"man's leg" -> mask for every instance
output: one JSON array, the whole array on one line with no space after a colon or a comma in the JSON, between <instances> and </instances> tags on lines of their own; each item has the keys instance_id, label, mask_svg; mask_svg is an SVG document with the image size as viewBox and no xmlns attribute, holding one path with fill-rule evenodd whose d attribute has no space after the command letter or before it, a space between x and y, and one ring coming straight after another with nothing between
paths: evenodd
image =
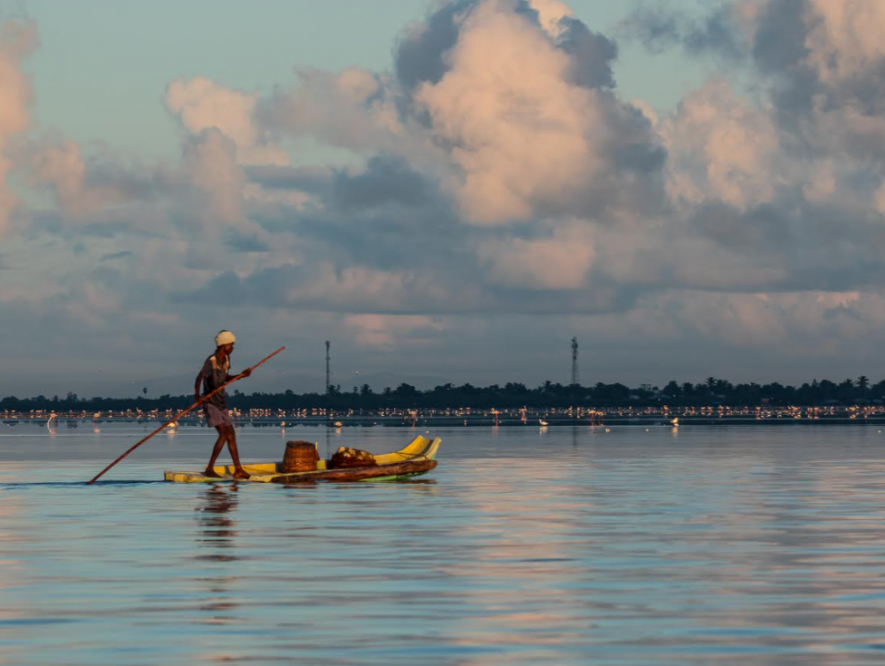
<instances>
[{"instance_id":1,"label":"man's leg","mask_svg":"<svg viewBox=\"0 0 885 666\"><path fill-rule=\"evenodd\" d=\"M238 450L236 440L235 429L231 424L223 427L225 427L227 431L227 442L231 457L235 467L234 478L240 478L245 479L249 478L248 473L242 467L238 454Z\"/></svg>"},{"instance_id":2,"label":"man's leg","mask_svg":"<svg viewBox=\"0 0 885 666\"><path fill-rule=\"evenodd\" d=\"M217 478L222 478L214 470L215 463L217 460L227 438L225 430L226 426L215 426L218 433L218 438L214 445L212 453L209 462L203 476Z\"/></svg>"}]
</instances>

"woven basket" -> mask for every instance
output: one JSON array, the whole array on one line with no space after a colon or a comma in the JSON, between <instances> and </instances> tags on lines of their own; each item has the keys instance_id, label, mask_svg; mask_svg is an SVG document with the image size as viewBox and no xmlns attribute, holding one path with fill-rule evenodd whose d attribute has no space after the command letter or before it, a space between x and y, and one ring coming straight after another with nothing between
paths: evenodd
<instances>
[{"instance_id":1,"label":"woven basket","mask_svg":"<svg viewBox=\"0 0 885 666\"><path fill-rule=\"evenodd\" d=\"M316 446L312 443L304 441L291 441L287 443L281 470L284 473L289 473L311 471L316 471L319 458Z\"/></svg>"}]
</instances>

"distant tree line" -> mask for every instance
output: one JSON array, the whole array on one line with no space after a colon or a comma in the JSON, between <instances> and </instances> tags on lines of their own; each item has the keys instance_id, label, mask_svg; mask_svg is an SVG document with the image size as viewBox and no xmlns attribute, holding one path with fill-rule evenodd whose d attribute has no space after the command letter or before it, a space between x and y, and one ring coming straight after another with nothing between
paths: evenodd
<instances>
[{"instance_id":1,"label":"distant tree line","mask_svg":"<svg viewBox=\"0 0 885 666\"><path fill-rule=\"evenodd\" d=\"M407 383L376 392L367 384L344 391L336 384L327 392L297 394L290 390L279 393L253 393L248 395L235 390L228 397L228 405L243 410L255 408L292 410L310 408L369 410L388 408L491 408L593 406L601 407L666 405L673 406L692 406L726 404L734 406L793 405L878 404L885 402L885 379L873 385L865 375L837 383L829 380L815 380L797 387L776 382L766 384L748 383L736 384L712 377L699 384L671 381L661 388L649 385L631 388L623 384L565 385L548 381L535 388L528 388L525 384L511 382L480 387L468 383L460 385L448 383L423 391ZM194 401L192 395L125 398L82 398L72 392L63 397L41 395L31 398L4 397L0 402L0 411L11 410L22 412L37 410L104 412L108 411L184 409Z\"/></svg>"}]
</instances>

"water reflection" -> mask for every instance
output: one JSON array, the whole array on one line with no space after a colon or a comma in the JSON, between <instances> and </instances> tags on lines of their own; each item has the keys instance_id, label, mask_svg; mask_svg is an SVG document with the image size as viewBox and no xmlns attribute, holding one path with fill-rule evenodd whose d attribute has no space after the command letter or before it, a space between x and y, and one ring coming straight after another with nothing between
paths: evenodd
<instances>
[{"instance_id":1,"label":"water reflection","mask_svg":"<svg viewBox=\"0 0 885 666\"><path fill-rule=\"evenodd\" d=\"M316 486L105 484L93 487L57 481L88 479L96 463L133 440L133 426L106 425L99 439L87 428L51 439L44 424L20 426L2 435L0 483L0 662L28 666L79 663L181 663L351 663L358 666L597 664L616 666L848 665L882 663L885 581L885 464L876 428L645 428L590 429L584 423L540 433L534 428L452 428L444 432L439 468L405 484L323 484ZM183 451L181 469L204 463L208 433L192 430L151 449L164 457ZM412 431L344 429L348 439L376 452L391 451ZM281 451L277 428L243 434L252 459L271 459ZM167 462L149 458L131 462L124 478L153 479ZM317 431L292 426L290 438L323 439ZM83 461L58 462L73 451L85 452ZM333 450L339 441L335 429L323 429Z\"/></svg>"},{"instance_id":2,"label":"water reflection","mask_svg":"<svg viewBox=\"0 0 885 666\"><path fill-rule=\"evenodd\" d=\"M237 494L239 490L238 484L210 484L201 494L199 506L197 508L199 524L201 529L199 542L202 547L209 548L212 552L199 554L197 559L228 562L240 559L235 552L237 535L236 522L230 514L236 509L239 501Z\"/></svg>"},{"instance_id":3,"label":"water reflection","mask_svg":"<svg viewBox=\"0 0 885 666\"><path fill-rule=\"evenodd\" d=\"M872 573L881 566L881 546L885 537L885 510L870 502L885 473L885 464L867 461L862 473L852 461L828 461L815 467L797 465L794 457L775 450L770 455L770 464L742 483L743 489L729 503L743 508L724 518L731 527L730 534L724 534L718 548L697 543L698 555L707 555L711 598L729 594L741 599L742 606L755 608L752 613L724 613L710 627L704 641L714 644L725 644L737 631L753 636L770 635L768 640L782 649L804 649L818 653L816 664L846 664L844 652L832 651L835 644L859 650L881 650L885 618L872 610L880 605L883 593L878 576ZM759 477L776 482L776 488L759 495ZM718 571L708 565L715 561L730 565Z\"/></svg>"},{"instance_id":4,"label":"water reflection","mask_svg":"<svg viewBox=\"0 0 885 666\"><path fill-rule=\"evenodd\" d=\"M194 559L206 563L215 563L221 566L207 569L197 580L202 590L202 600L198 608L209 616L200 618L195 623L215 625L236 623L237 619L233 613L240 605L236 599L235 590L238 583L238 572L230 567L241 559L237 552L237 525L232 515L239 502L239 485L235 484L211 484L201 494L197 509L200 532L198 546L209 551L199 553Z\"/></svg>"}]
</instances>

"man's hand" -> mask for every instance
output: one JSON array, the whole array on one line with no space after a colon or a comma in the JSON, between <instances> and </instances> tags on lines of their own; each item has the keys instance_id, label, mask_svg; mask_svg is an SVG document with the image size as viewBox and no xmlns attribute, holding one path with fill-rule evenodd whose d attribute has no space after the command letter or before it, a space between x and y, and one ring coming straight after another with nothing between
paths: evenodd
<instances>
[{"instance_id":1,"label":"man's hand","mask_svg":"<svg viewBox=\"0 0 885 666\"><path fill-rule=\"evenodd\" d=\"M239 374L239 378L247 378L251 376L251 369L248 369Z\"/></svg>"}]
</instances>

